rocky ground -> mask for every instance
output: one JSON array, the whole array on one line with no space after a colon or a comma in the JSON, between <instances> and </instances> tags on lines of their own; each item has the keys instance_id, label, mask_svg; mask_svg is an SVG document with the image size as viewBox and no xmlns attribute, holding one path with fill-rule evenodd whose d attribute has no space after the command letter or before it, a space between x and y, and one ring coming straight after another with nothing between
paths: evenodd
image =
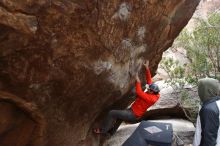
<instances>
[{"instance_id":1,"label":"rocky ground","mask_svg":"<svg viewBox=\"0 0 220 146\"><path fill-rule=\"evenodd\" d=\"M180 139L178 139L178 141L175 137L172 144L172 146L178 146L177 142L178 143L180 144L182 141L184 144L184 146L188 146L188 145L192 144L193 138L194 133L195 129L194 125L190 122L186 120L180 119L165 119L163 120L149 120L155 122L170 123L172 124L174 133L176 136L177 134ZM104 146L121 146L134 131L137 127L140 124L138 123L136 124L122 124L118 130L115 135L114 135L110 138L104 143Z\"/></svg>"}]
</instances>

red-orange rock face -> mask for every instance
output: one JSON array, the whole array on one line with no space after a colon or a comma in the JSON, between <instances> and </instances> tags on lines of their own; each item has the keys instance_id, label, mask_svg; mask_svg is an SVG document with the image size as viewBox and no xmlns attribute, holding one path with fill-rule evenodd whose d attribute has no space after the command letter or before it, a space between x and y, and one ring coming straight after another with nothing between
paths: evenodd
<instances>
[{"instance_id":1,"label":"red-orange rock face","mask_svg":"<svg viewBox=\"0 0 220 146\"><path fill-rule=\"evenodd\" d=\"M91 136L90 130L96 122L96 119L102 111L117 101L122 99L122 96L127 93L129 89L134 82L134 77L135 73L141 70L141 65L145 59L149 59L152 72L156 70L163 52L171 46L173 41L179 33L183 27L187 24L200 0L127 0L123 1L119 0L46 0L22 0L18 1L14 0L2 0L0 3L0 90L6 91L15 95L22 99L23 104L29 103L37 105L37 111L40 112L47 124L45 126L44 143L48 146L64 146L87 145L95 145L95 140ZM29 132L22 132L27 137L25 142L20 142L19 146L23 146L28 143L33 145L33 135ZM13 110L9 105L5 105L1 108ZM8 118L9 125L12 118ZM9 113L9 117L14 114ZM33 128L33 124L28 124ZM5 140L0 139L0 143ZM6 128L4 131L10 130ZM23 120L27 122L30 120ZM39 122L36 124L43 124Z\"/></svg>"}]
</instances>

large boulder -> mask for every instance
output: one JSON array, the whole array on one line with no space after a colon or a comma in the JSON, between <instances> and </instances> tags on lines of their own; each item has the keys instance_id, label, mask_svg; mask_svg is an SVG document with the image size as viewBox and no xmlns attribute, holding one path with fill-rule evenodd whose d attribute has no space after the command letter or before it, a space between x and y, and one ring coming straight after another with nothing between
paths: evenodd
<instances>
[{"instance_id":1,"label":"large boulder","mask_svg":"<svg viewBox=\"0 0 220 146\"><path fill-rule=\"evenodd\" d=\"M8 120L5 121L6 126L2 134L11 130L10 125L16 127L18 124L10 123L16 115L29 124L20 124L22 128L30 130L26 132L21 132L21 136L26 136L24 141L19 139L19 146L30 145L64 146L89 145L94 145L98 144L98 138L91 135L91 129L95 124L102 120L106 110L113 105L117 107L123 108L127 106L128 102L124 97L134 83L134 76L139 70L143 77L143 68L140 67L145 59L149 59L152 75L156 70L159 62L164 51L171 46L174 40L192 16L200 0L128 0L124 1L118 0L61 0L37 0L2 0L0 3L0 90L11 94L2 93L1 99L10 98L10 102L5 105L5 100L1 100L0 108L4 109L5 111L9 110ZM32 139L38 139L40 134L32 135L35 125L41 126L40 140L36 142ZM10 144L10 135L6 140L1 136L0 143L3 142ZM31 116L35 111L40 118L40 122ZM20 99L23 106L18 106L17 98ZM33 104L36 110L26 110L31 109ZM15 111L19 111L19 114L11 114ZM18 129L14 134L20 134Z\"/></svg>"}]
</instances>

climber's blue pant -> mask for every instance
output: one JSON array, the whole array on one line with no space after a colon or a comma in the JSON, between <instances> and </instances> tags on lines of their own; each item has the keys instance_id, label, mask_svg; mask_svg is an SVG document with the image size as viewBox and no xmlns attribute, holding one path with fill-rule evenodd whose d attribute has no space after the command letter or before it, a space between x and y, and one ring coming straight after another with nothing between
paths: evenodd
<instances>
[{"instance_id":1,"label":"climber's blue pant","mask_svg":"<svg viewBox=\"0 0 220 146\"><path fill-rule=\"evenodd\" d=\"M125 110L112 110L108 113L107 117L104 121L101 127L101 131L102 133L106 133L113 127L115 122L117 121L115 120L121 120L129 122L133 122L137 121L137 119L131 109L127 109Z\"/></svg>"}]
</instances>

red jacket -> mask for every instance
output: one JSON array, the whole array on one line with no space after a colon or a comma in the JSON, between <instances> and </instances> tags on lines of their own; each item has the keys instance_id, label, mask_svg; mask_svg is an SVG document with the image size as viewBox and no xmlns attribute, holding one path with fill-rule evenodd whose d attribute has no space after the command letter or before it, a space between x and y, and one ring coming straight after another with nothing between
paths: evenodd
<instances>
[{"instance_id":1,"label":"red jacket","mask_svg":"<svg viewBox=\"0 0 220 146\"><path fill-rule=\"evenodd\" d=\"M143 91L141 87L141 83L140 82L136 82L136 92L137 96L136 99L132 105L131 108L137 118L140 118L147 110L150 106L151 106L159 99L160 95L159 93L155 95L155 94L148 93ZM147 69L146 72L146 76L147 84L152 84L151 74L149 69Z\"/></svg>"}]
</instances>

